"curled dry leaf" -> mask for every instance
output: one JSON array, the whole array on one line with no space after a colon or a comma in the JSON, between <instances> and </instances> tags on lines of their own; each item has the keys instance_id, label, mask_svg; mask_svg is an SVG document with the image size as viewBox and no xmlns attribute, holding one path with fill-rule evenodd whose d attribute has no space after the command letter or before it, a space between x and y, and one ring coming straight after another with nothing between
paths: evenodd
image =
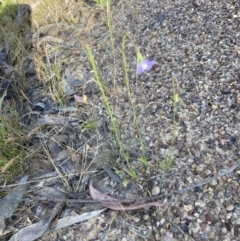
<instances>
[{"instance_id":1,"label":"curled dry leaf","mask_svg":"<svg viewBox=\"0 0 240 241\"><path fill-rule=\"evenodd\" d=\"M121 200L118 200L118 199L104 194L95 189L92 185L92 181L91 181L89 186L90 192L91 195L94 200L100 200L101 205L107 208L114 210L133 210L142 208L150 206L163 207L161 206L165 205L159 202L141 203L140 204L134 203L127 206L123 204Z\"/></svg>"}]
</instances>

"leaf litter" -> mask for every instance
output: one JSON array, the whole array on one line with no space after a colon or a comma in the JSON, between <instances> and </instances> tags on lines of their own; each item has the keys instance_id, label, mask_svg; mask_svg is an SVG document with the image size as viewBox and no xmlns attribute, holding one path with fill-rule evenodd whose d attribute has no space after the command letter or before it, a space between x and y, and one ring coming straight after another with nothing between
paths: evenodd
<instances>
[{"instance_id":1,"label":"leaf litter","mask_svg":"<svg viewBox=\"0 0 240 241\"><path fill-rule=\"evenodd\" d=\"M86 213L84 213L80 215L72 215L56 220L62 209L63 203L59 203L57 204L56 204L51 215L45 219L39 222L29 226L22 229L12 236L10 240L8 241L33 241L50 233L50 232L58 230L67 227L76 223L83 222L87 220L95 217L102 213L106 209L103 209Z\"/></svg>"},{"instance_id":2,"label":"leaf litter","mask_svg":"<svg viewBox=\"0 0 240 241\"><path fill-rule=\"evenodd\" d=\"M5 227L5 223L6 219L11 217L21 201L22 201L22 198L26 191L29 185L27 182L28 176L24 176L20 181L18 186L16 187L9 193L4 197L1 199L0 204L1 202L0 209L0 236L2 235Z\"/></svg>"}]
</instances>

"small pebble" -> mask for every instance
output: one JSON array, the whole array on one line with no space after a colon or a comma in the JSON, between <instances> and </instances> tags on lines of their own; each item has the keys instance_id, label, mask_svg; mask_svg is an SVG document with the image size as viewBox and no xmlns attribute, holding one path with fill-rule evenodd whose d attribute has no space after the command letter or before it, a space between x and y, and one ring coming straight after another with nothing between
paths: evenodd
<instances>
[{"instance_id":1,"label":"small pebble","mask_svg":"<svg viewBox=\"0 0 240 241\"><path fill-rule=\"evenodd\" d=\"M162 226L165 222L165 219L163 218L161 218L160 223Z\"/></svg>"},{"instance_id":2,"label":"small pebble","mask_svg":"<svg viewBox=\"0 0 240 241\"><path fill-rule=\"evenodd\" d=\"M216 229L217 233L220 233L221 229L220 231L220 227L218 223L215 225L215 231Z\"/></svg>"},{"instance_id":3,"label":"small pebble","mask_svg":"<svg viewBox=\"0 0 240 241\"><path fill-rule=\"evenodd\" d=\"M214 179L211 183L212 186L216 186L217 185L217 181L215 180Z\"/></svg>"},{"instance_id":4,"label":"small pebble","mask_svg":"<svg viewBox=\"0 0 240 241\"><path fill-rule=\"evenodd\" d=\"M216 236L215 232L212 231L212 233L211 231L208 237L209 240L212 239L216 238Z\"/></svg>"},{"instance_id":5,"label":"small pebble","mask_svg":"<svg viewBox=\"0 0 240 241\"><path fill-rule=\"evenodd\" d=\"M201 187L197 186L195 186L194 189L195 192L201 192L202 191Z\"/></svg>"},{"instance_id":6,"label":"small pebble","mask_svg":"<svg viewBox=\"0 0 240 241\"><path fill-rule=\"evenodd\" d=\"M134 222L136 223L140 221L140 218L136 217L132 216L134 217L131 217Z\"/></svg>"},{"instance_id":7,"label":"small pebble","mask_svg":"<svg viewBox=\"0 0 240 241\"><path fill-rule=\"evenodd\" d=\"M181 232L175 227L175 226L171 226L170 229L171 232L177 234Z\"/></svg>"},{"instance_id":8,"label":"small pebble","mask_svg":"<svg viewBox=\"0 0 240 241\"><path fill-rule=\"evenodd\" d=\"M237 219L236 219L235 223L237 224L235 225L240 225L240 218L239 218Z\"/></svg>"},{"instance_id":9,"label":"small pebble","mask_svg":"<svg viewBox=\"0 0 240 241\"><path fill-rule=\"evenodd\" d=\"M226 209L228 211L232 211L234 208L235 207L231 204L227 206Z\"/></svg>"},{"instance_id":10,"label":"small pebble","mask_svg":"<svg viewBox=\"0 0 240 241\"><path fill-rule=\"evenodd\" d=\"M151 191L151 194L154 196L158 195L160 192L160 187L156 186L154 186Z\"/></svg>"},{"instance_id":11,"label":"small pebble","mask_svg":"<svg viewBox=\"0 0 240 241\"><path fill-rule=\"evenodd\" d=\"M143 218L145 221L149 219L149 215L147 214L146 213L143 217Z\"/></svg>"},{"instance_id":12,"label":"small pebble","mask_svg":"<svg viewBox=\"0 0 240 241\"><path fill-rule=\"evenodd\" d=\"M221 228L221 233L224 234L226 234L227 233L227 229L224 227Z\"/></svg>"},{"instance_id":13,"label":"small pebble","mask_svg":"<svg viewBox=\"0 0 240 241\"><path fill-rule=\"evenodd\" d=\"M185 232L188 232L188 226L185 224L180 224L180 228Z\"/></svg>"},{"instance_id":14,"label":"small pebble","mask_svg":"<svg viewBox=\"0 0 240 241\"><path fill-rule=\"evenodd\" d=\"M205 170L205 175L209 176L211 174L211 170Z\"/></svg>"},{"instance_id":15,"label":"small pebble","mask_svg":"<svg viewBox=\"0 0 240 241\"><path fill-rule=\"evenodd\" d=\"M184 205L184 210L188 212L192 210L193 210L193 206L191 205Z\"/></svg>"},{"instance_id":16,"label":"small pebble","mask_svg":"<svg viewBox=\"0 0 240 241\"><path fill-rule=\"evenodd\" d=\"M200 200L198 201L196 201L195 204L196 207L201 207L201 208L205 207L206 204L204 204L206 203Z\"/></svg>"},{"instance_id":17,"label":"small pebble","mask_svg":"<svg viewBox=\"0 0 240 241\"><path fill-rule=\"evenodd\" d=\"M192 177L190 176L186 178L189 183L192 184L193 182Z\"/></svg>"},{"instance_id":18,"label":"small pebble","mask_svg":"<svg viewBox=\"0 0 240 241\"><path fill-rule=\"evenodd\" d=\"M196 169L197 172L200 173L203 171L203 167L201 166L197 166Z\"/></svg>"}]
</instances>

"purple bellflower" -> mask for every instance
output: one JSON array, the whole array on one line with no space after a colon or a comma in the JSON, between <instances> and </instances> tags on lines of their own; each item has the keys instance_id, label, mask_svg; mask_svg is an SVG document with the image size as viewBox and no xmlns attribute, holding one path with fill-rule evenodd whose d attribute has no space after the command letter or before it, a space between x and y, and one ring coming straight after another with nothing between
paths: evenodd
<instances>
[{"instance_id":1,"label":"purple bellflower","mask_svg":"<svg viewBox=\"0 0 240 241\"><path fill-rule=\"evenodd\" d=\"M144 71L148 71L151 70L151 69L155 63L154 61L146 60L148 59L144 59L138 63L137 68L137 74L139 75L143 73Z\"/></svg>"}]
</instances>

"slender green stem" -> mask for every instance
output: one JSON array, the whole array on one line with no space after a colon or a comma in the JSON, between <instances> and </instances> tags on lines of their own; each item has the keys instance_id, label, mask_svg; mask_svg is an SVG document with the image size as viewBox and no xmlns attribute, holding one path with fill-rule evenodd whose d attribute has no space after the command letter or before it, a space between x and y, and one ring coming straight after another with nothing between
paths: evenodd
<instances>
[{"instance_id":1,"label":"slender green stem","mask_svg":"<svg viewBox=\"0 0 240 241\"><path fill-rule=\"evenodd\" d=\"M140 130L139 123L138 123L136 111L134 101L132 97L132 94L129 82L128 74L127 69L127 65L125 53L125 48L126 36L123 37L122 46L122 55L123 63L124 75L125 83L127 87L128 96L130 101L131 107L133 114L134 120L134 124L136 128L140 143L142 151L143 158L139 159L139 161L144 162L142 163L146 166L147 165L146 158L145 150L144 145L142 138L142 136Z\"/></svg>"},{"instance_id":2,"label":"slender green stem","mask_svg":"<svg viewBox=\"0 0 240 241\"><path fill-rule=\"evenodd\" d=\"M116 88L116 65L115 50L114 45L113 28L112 20L111 7L111 0L107 0L107 19L110 36L111 41L111 45L113 57L114 73L112 74L114 74L113 79L114 87L114 91Z\"/></svg>"}]
</instances>

